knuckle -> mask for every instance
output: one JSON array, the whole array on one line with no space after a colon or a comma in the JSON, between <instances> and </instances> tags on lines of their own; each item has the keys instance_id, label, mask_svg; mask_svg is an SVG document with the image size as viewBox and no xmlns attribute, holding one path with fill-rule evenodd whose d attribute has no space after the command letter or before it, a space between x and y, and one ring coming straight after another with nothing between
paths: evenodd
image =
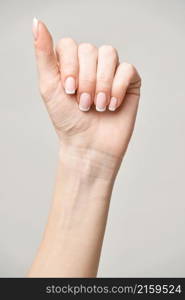
<instances>
[{"instance_id":1,"label":"knuckle","mask_svg":"<svg viewBox=\"0 0 185 300\"><path fill-rule=\"evenodd\" d=\"M136 73L136 69L134 65L132 64L128 64L128 70L133 74L135 74Z\"/></svg>"},{"instance_id":2,"label":"knuckle","mask_svg":"<svg viewBox=\"0 0 185 300\"><path fill-rule=\"evenodd\" d=\"M141 82L141 78L136 68L133 64L127 64L129 65L128 68L129 73L130 71L131 76L136 78L136 80Z\"/></svg>"},{"instance_id":3,"label":"knuckle","mask_svg":"<svg viewBox=\"0 0 185 300\"><path fill-rule=\"evenodd\" d=\"M79 51L84 53L89 52L87 53L91 52L95 52L96 51L96 47L92 44L88 43L83 43L79 44Z\"/></svg>"},{"instance_id":4,"label":"knuckle","mask_svg":"<svg viewBox=\"0 0 185 300\"><path fill-rule=\"evenodd\" d=\"M124 69L125 69L130 73L132 74L130 75L134 75L136 73L136 69L134 65L129 63L125 63L127 62L121 64Z\"/></svg>"},{"instance_id":5,"label":"knuckle","mask_svg":"<svg viewBox=\"0 0 185 300\"><path fill-rule=\"evenodd\" d=\"M121 63L120 66L120 67L123 71L124 73L125 71L128 72L130 78L132 78L137 81L138 81L138 85L141 86L141 78L135 66L132 64L124 62L125 63Z\"/></svg>"},{"instance_id":6,"label":"knuckle","mask_svg":"<svg viewBox=\"0 0 185 300\"><path fill-rule=\"evenodd\" d=\"M59 50L64 47L69 47L75 44L75 42L72 38L68 37L66 37L61 39L60 39L57 44L56 48Z\"/></svg>"},{"instance_id":7,"label":"knuckle","mask_svg":"<svg viewBox=\"0 0 185 300\"><path fill-rule=\"evenodd\" d=\"M115 48L111 45L103 45L99 48L99 52L103 54L117 56L117 52Z\"/></svg>"}]
</instances>

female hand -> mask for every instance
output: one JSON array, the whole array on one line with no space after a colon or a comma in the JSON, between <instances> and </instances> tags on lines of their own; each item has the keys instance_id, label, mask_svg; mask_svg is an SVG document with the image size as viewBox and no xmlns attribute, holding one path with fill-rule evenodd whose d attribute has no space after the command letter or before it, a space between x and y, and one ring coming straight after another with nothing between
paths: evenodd
<instances>
[{"instance_id":1,"label":"female hand","mask_svg":"<svg viewBox=\"0 0 185 300\"><path fill-rule=\"evenodd\" d=\"M141 81L136 69L128 63L119 63L117 52L112 46L103 46L98 49L90 44L82 44L78 46L71 38L65 38L59 41L54 52L51 36L45 26L41 21L34 20L33 32L35 37L35 48L40 80L40 90L60 141L61 146L60 157L53 202L44 236L37 255L28 276L61 277L95 277L97 272L112 190L116 175L133 130L138 104Z\"/></svg>"},{"instance_id":2,"label":"female hand","mask_svg":"<svg viewBox=\"0 0 185 300\"><path fill-rule=\"evenodd\" d=\"M107 45L102 46L98 49L94 46L88 43L84 43L77 45L75 41L70 38L64 38L59 41L54 51L51 35L44 24L36 19L34 19L33 28L35 49L40 81L40 91L45 103L51 119L53 123L62 145L85 150L94 149L94 151L120 159L123 155L126 149L133 130L138 104L140 93L141 79L133 65L126 63L119 63L117 51L111 46Z\"/></svg>"}]
</instances>

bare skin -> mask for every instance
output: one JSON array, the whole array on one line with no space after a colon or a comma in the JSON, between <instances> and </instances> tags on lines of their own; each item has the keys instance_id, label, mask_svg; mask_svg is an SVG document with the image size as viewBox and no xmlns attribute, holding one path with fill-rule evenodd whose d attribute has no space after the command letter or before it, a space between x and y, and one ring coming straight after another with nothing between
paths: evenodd
<instances>
[{"instance_id":1,"label":"bare skin","mask_svg":"<svg viewBox=\"0 0 185 300\"><path fill-rule=\"evenodd\" d=\"M44 236L33 264L27 276L34 277L95 277L97 273L112 189L118 171L133 131L139 101L141 81L139 74L133 66L127 63L119 63L118 53L112 46L104 45L98 49L94 46L88 43L77 45L75 41L70 38L64 38L59 41L54 49L51 35L44 24L40 21L34 20L33 27L35 50L39 76L40 91L60 142L59 157L59 163L54 198Z\"/></svg>"}]
</instances>

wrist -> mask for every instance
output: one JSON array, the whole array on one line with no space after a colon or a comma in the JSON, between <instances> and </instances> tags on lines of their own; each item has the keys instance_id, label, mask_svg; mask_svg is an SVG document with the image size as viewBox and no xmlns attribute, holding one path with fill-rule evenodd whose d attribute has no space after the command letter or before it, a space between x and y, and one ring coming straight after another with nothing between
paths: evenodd
<instances>
[{"instance_id":1,"label":"wrist","mask_svg":"<svg viewBox=\"0 0 185 300\"><path fill-rule=\"evenodd\" d=\"M88 179L102 179L108 181L114 181L120 166L122 159L111 154L107 152L100 151L93 147L89 148L73 145L67 145L61 143L59 151L59 162L62 167L63 168L67 169L70 174L74 174L83 180Z\"/></svg>"},{"instance_id":2,"label":"wrist","mask_svg":"<svg viewBox=\"0 0 185 300\"><path fill-rule=\"evenodd\" d=\"M59 162L55 190L54 200L52 208L52 215L55 216L52 220L62 225L62 230L68 232L68 228L75 228L77 223L79 227L86 227L83 223L87 221L87 216L93 216L93 219L99 218L97 212L97 210L102 217L102 212L106 215L108 210L110 198L115 178L121 161L113 156L91 148L85 148L62 144L59 151ZM77 219L79 222L73 221ZM66 224L68 225L66 230Z\"/></svg>"}]
</instances>

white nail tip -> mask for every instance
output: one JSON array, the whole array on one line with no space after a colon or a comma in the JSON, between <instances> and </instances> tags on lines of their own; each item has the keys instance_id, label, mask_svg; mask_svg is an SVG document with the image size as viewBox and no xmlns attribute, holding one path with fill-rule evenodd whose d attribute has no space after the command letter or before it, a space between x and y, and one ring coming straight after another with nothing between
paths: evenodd
<instances>
[{"instance_id":1,"label":"white nail tip","mask_svg":"<svg viewBox=\"0 0 185 300\"><path fill-rule=\"evenodd\" d=\"M90 107L88 108L83 108L83 107L79 105L79 109L82 111L86 112L89 111Z\"/></svg>"},{"instance_id":2,"label":"white nail tip","mask_svg":"<svg viewBox=\"0 0 185 300\"><path fill-rule=\"evenodd\" d=\"M108 111L115 111L117 109L112 107L111 107L107 108L110 110Z\"/></svg>"},{"instance_id":3,"label":"white nail tip","mask_svg":"<svg viewBox=\"0 0 185 300\"><path fill-rule=\"evenodd\" d=\"M34 39L37 40L38 36L38 22L37 18L34 17L33 19L32 32L33 30Z\"/></svg>"},{"instance_id":4,"label":"white nail tip","mask_svg":"<svg viewBox=\"0 0 185 300\"><path fill-rule=\"evenodd\" d=\"M36 29L37 28L38 22L38 20L35 16L33 19L33 25Z\"/></svg>"},{"instance_id":5,"label":"white nail tip","mask_svg":"<svg viewBox=\"0 0 185 300\"><path fill-rule=\"evenodd\" d=\"M65 89L66 94L71 94L71 95L75 94L76 91L74 90L69 90Z\"/></svg>"},{"instance_id":6,"label":"white nail tip","mask_svg":"<svg viewBox=\"0 0 185 300\"><path fill-rule=\"evenodd\" d=\"M104 112L106 110L106 106L105 108L101 108L96 106L96 110L99 112Z\"/></svg>"}]
</instances>

